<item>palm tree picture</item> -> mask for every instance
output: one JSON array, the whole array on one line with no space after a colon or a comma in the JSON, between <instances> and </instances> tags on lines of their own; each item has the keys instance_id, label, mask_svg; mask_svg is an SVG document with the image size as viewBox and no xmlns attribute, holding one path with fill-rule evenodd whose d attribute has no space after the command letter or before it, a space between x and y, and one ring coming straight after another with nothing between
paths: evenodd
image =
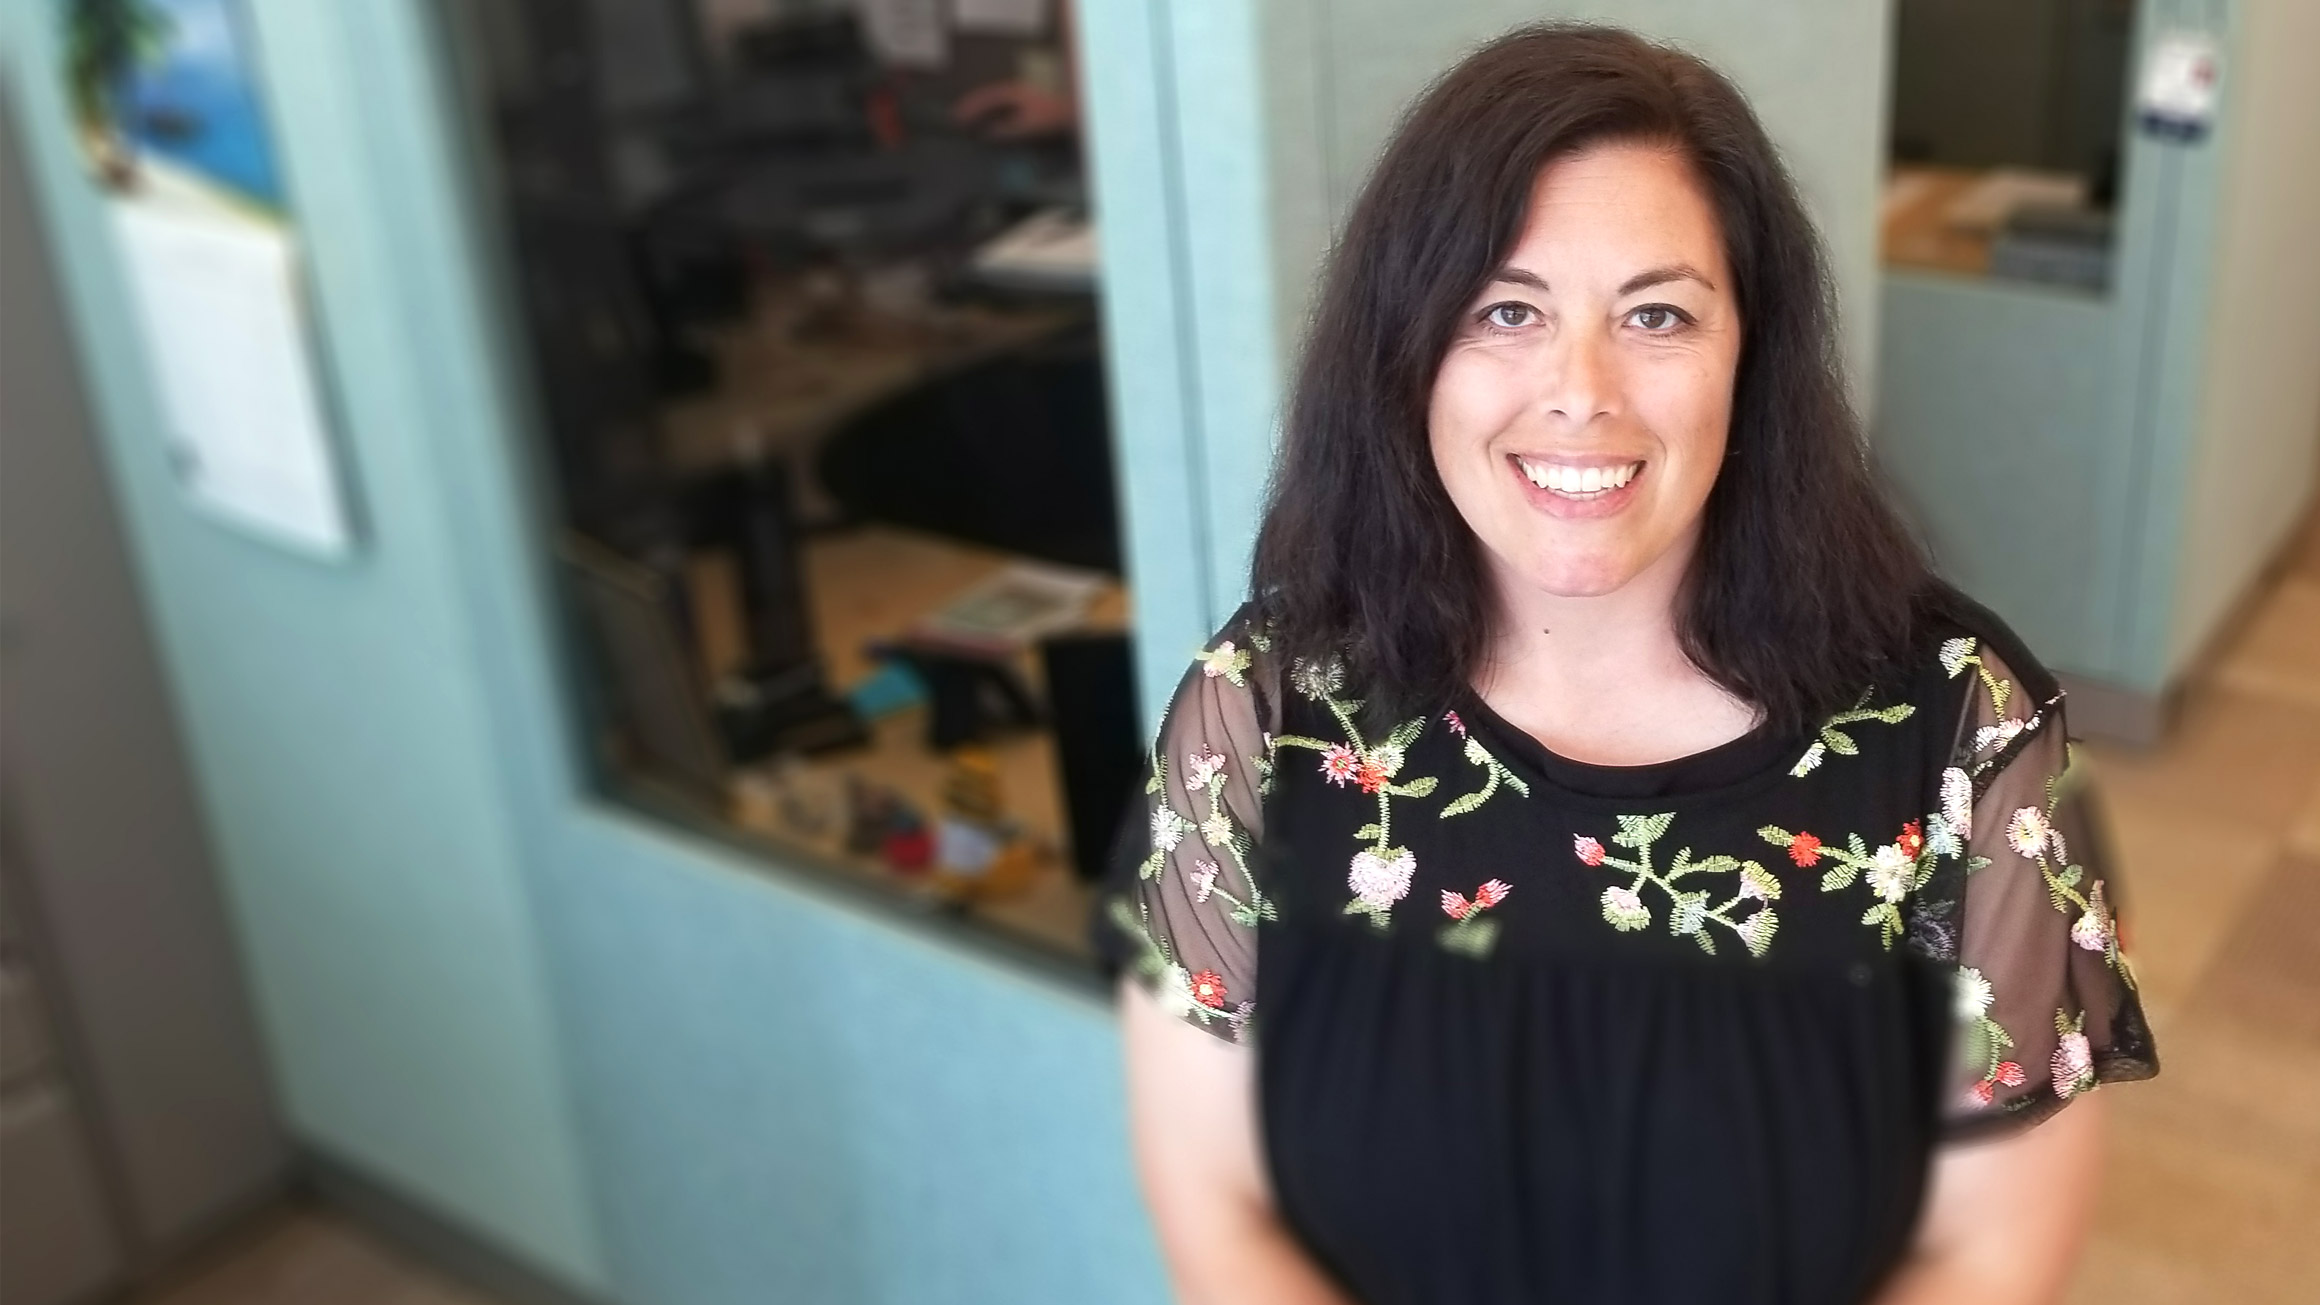
<instances>
[{"instance_id":1,"label":"palm tree picture","mask_svg":"<svg viewBox=\"0 0 2320 1305\"><path fill-rule=\"evenodd\" d=\"M66 75L75 119L85 148L101 181L112 189L128 191L137 185L136 147L122 120L124 90L133 73L165 52L173 28L170 18L145 0L67 0Z\"/></svg>"}]
</instances>

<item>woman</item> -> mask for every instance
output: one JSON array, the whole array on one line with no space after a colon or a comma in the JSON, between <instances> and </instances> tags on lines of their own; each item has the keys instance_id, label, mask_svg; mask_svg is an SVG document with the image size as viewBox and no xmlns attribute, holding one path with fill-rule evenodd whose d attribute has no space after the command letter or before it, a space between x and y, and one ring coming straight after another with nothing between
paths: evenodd
<instances>
[{"instance_id":1,"label":"woman","mask_svg":"<svg viewBox=\"0 0 2320 1305\"><path fill-rule=\"evenodd\" d=\"M2060 690L2001 622L1936 581L1874 482L1838 376L1829 294L1815 237L1764 133L1737 92L1703 63L1612 29L1547 25L1518 31L1466 59L1411 110L1357 203L1332 262L1298 382L1245 605L1187 669L1156 742L1147 855L1123 859L1101 925L1119 963L1138 1163L1171 1271L1188 1302L2033 1302L2059 1296L2087 1218L2098 1152L2097 1083L2150 1075L2156 1063L2069 767Z\"/></svg>"}]
</instances>

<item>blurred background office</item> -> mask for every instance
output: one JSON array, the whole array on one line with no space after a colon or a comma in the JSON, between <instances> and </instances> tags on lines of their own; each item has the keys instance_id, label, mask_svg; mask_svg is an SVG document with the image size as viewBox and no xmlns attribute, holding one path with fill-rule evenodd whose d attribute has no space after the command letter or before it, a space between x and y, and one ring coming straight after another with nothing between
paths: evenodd
<instances>
[{"instance_id":1,"label":"blurred background office","mask_svg":"<svg viewBox=\"0 0 2320 1305\"><path fill-rule=\"evenodd\" d=\"M1087 943L1087 902L1163 699L1198 642L1236 605L1285 381L1329 236L1403 103L1469 45L1537 17L1602 18L1688 45L1734 75L1781 144L1832 249L1848 369L1883 465L1944 566L2063 672L2108 801L2135 954L2167 1072L2118 1096L2110 1178L2077 1295L2088 1302L2303 1301L2319 1268L2320 848L2320 80L2320 7L2300 0L1437 0L0 0L0 1296L9 1303L1164 1301L1165 1282L1129 1167L1111 1010Z\"/></svg>"}]
</instances>

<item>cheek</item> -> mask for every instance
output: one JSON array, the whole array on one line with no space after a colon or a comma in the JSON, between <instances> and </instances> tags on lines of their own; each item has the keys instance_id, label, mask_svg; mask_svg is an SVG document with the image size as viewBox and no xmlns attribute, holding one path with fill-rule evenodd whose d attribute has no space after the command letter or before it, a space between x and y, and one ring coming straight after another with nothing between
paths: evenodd
<instances>
[{"instance_id":1,"label":"cheek","mask_svg":"<svg viewBox=\"0 0 2320 1305\"><path fill-rule=\"evenodd\" d=\"M1658 368L1648 382L1631 391L1638 397L1637 407L1675 465L1673 481L1695 486L1702 497L1720 467L1728 439L1731 410L1732 373L1716 359L1690 359Z\"/></svg>"},{"instance_id":2,"label":"cheek","mask_svg":"<svg viewBox=\"0 0 2320 1305\"><path fill-rule=\"evenodd\" d=\"M1473 476L1476 456L1486 450L1487 442L1509 423L1522 402L1503 359L1453 351L1440 368L1430 395L1428 417L1429 442L1438 469L1448 483Z\"/></svg>"}]
</instances>

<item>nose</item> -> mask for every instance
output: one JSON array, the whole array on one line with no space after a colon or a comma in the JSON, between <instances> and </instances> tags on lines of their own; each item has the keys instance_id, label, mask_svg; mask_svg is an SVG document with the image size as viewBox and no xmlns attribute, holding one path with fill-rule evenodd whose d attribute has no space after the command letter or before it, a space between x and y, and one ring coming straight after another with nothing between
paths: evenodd
<instances>
[{"instance_id":1,"label":"nose","mask_svg":"<svg viewBox=\"0 0 2320 1305\"><path fill-rule=\"evenodd\" d=\"M1542 370L1539 403L1544 413L1563 419L1575 428L1584 428L1597 417L1612 415L1617 403L1618 384L1611 344L1599 331L1565 330L1553 342Z\"/></svg>"}]
</instances>

